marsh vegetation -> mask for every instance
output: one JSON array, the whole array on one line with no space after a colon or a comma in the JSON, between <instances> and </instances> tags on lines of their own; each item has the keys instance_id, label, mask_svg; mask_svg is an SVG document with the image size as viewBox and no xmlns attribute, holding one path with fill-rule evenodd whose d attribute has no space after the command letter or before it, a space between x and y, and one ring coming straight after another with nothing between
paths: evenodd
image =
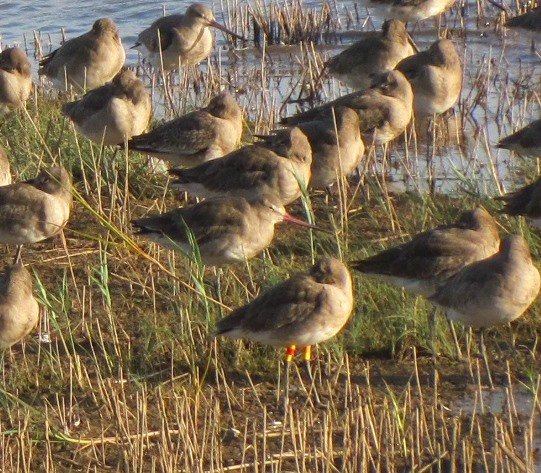
<instances>
[{"instance_id":1,"label":"marsh vegetation","mask_svg":"<svg viewBox=\"0 0 541 473\"><path fill-rule=\"evenodd\" d=\"M446 13L443 25L458 46L464 63L464 86L458 105L433 125L417 123L386 149L368 150L358 174L327 191L308 194L288 208L292 214L306 214L329 232L323 233L281 227L271 248L255 259L217 271L134 237L129 220L183 205L190 199L171 191L167 174L145 155L93 144L78 134L60 111L62 100L44 84L37 86L25 109L6 116L0 124L0 136L18 179L33 177L42 165L60 161L73 174L75 203L64 236L25 249L25 263L31 266L42 311L39 330L4 355L0 393L0 470L5 472L34 471L162 471L211 472L314 471L388 472L469 471L528 472L541 468L539 303L511 325L489 330L487 341L496 390L487 390L484 370L469 331L457 326L466 361L457 361L452 338L442 316L437 321L438 374L431 365L427 319L430 303L358 273L354 279L355 308L352 318L340 336L318 347L315 370L320 393L330 402L327 410L316 409L305 394L310 388L302 370L294 370L292 401L285 415L277 407L281 353L266 347L211 337L216 320L325 254L348 261L364 257L438 224L454 221L460 211L481 202L494 216L501 205L491 199L539 174L538 163L493 148L498 138L525 125L539 110L537 60L504 56L508 33L501 28L500 11L482 2ZM234 92L245 113L243 143L278 126L279 118L301 107L345 93L345 88L330 78L316 84L324 59L352 38L351 28L370 28L359 9L327 4L321 10L256 2L245 7L223 4L231 29L256 40L257 45L214 55L202 69L188 69L164 81L139 64L136 68L151 90L159 117L172 117L202 106L223 87ZM498 215L501 233L520 233L527 239L535 260L539 261L540 235L523 220ZM435 22L427 19L418 36L424 41ZM2 247L3 261L11 259L12 248ZM35 43L36 52L47 46Z\"/></svg>"}]
</instances>

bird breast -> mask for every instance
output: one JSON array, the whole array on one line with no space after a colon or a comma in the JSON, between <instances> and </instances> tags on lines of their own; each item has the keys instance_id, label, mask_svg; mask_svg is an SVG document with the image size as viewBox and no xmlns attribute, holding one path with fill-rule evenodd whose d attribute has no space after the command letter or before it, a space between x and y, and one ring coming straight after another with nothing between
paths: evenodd
<instances>
[{"instance_id":1,"label":"bird breast","mask_svg":"<svg viewBox=\"0 0 541 473\"><path fill-rule=\"evenodd\" d=\"M530 263L523 263L509 262L505 269L505 276L494 273L484 283L479 285L476 291L468 291L471 296L465 300L462 293L457 293L451 307L446 310L449 320L458 321L470 327L479 328L508 323L521 316L537 296L540 286L540 276L538 270Z\"/></svg>"},{"instance_id":2,"label":"bird breast","mask_svg":"<svg viewBox=\"0 0 541 473\"><path fill-rule=\"evenodd\" d=\"M102 143L102 139L105 145L117 145L123 143L125 139L142 132L146 128L146 124L142 126L144 122L148 123L149 115L142 114L138 117L134 105L130 102L120 98L113 97L98 111L88 115L75 124L78 131L92 140L97 143Z\"/></svg>"},{"instance_id":3,"label":"bird breast","mask_svg":"<svg viewBox=\"0 0 541 473\"><path fill-rule=\"evenodd\" d=\"M23 294L22 297L11 297L0 304L0 351L4 350L26 336L38 322L39 316L39 305L32 295Z\"/></svg>"},{"instance_id":4,"label":"bird breast","mask_svg":"<svg viewBox=\"0 0 541 473\"><path fill-rule=\"evenodd\" d=\"M90 47L91 51L86 60L82 61L77 57L67 58L59 57L57 62L54 73L48 74L56 88L64 89L65 85L64 67L68 75L68 81L74 86L82 89L84 87L88 90L96 88L112 80L122 67L125 61L125 52L123 47L119 41L111 37L103 41L97 41ZM51 60L56 61L56 56Z\"/></svg>"},{"instance_id":5,"label":"bird breast","mask_svg":"<svg viewBox=\"0 0 541 473\"><path fill-rule=\"evenodd\" d=\"M183 65L196 65L210 55L213 45L213 37L208 27L201 25L201 29L187 28L188 29L180 28L175 30L175 35L173 41L173 49L179 51ZM178 54L177 56L176 62L178 66Z\"/></svg>"},{"instance_id":6,"label":"bird breast","mask_svg":"<svg viewBox=\"0 0 541 473\"><path fill-rule=\"evenodd\" d=\"M151 51L146 48L141 48L153 67L160 68L162 59L164 70L172 70L178 68L179 66L196 65L208 57L212 49L213 41L212 34L206 26L196 32L191 28L178 27L180 28L174 28L174 34L172 44L164 50L160 56L160 51Z\"/></svg>"},{"instance_id":7,"label":"bird breast","mask_svg":"<svg viewBox=\"0 0 541 473\"><path fill-rule=\"evenodd\" d=\"M3 70L0 69L0 107L4 113L13 108L17 108L23 104L30 94L32 86L32 81L30 76L26 77Z\"/></svg>"},{"instance_id":8,"label":"bird breast","mask_svg":"<svg viewBox=\"0 0 541 473\"><path fill-rule=\"evenodd\" d=\"M278 180L277 178L278 191L281 200L284 205L287 205L297 199L301 194L301 188L299 183L304 186L307 186L310 179L310 164L303 163L295 164L289 159L285 158L280 158L281 162L278 168Z\"/></svg>"},{"instance_id":9,"label":"bird breast","mask_svg":"<svg viewBox=\"0 0 541 473\"><path fill-rule=\"evenodd\" d=\"M199 250L205 264L210 265L220 266L233 263L242 262L255 256L271 244L273 234L269 237L267 227L262 232L260 228L252 228L250 232L242 231L238 233L234 232L224 235L217 239L210 240L200 245Z\"/></svg>"},{"instance_id":10,"label":"bird breast","mask_svg":"<svg viewBox=\"0 0 541 473\"><path fill-rule=\"evenodd\" d=\"M59 197L46 194L43 203L43 209L44 221L41 222L45 239L56 234L65 226L69 218L71 199L69 203Z\"/></svg>"},{"instance_id":11,"label":"bird breast","mask_svg":"<svg viewBox=\"0 0 541 473\"><path fill-rule=\"evenodd\" d=\"M222 152L221 156L222 156L236 149L240 141L242 132L242 119L239 115L239 119L231 119L216 118L218 126L216 127L219 138L217 141L218 146L221 148Z\"/></svg>"}]
</instances>

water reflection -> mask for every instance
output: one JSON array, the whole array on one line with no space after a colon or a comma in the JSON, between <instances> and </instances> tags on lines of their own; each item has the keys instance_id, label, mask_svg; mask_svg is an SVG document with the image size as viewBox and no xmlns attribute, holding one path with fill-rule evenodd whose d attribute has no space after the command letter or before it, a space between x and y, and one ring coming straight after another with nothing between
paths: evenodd
<instances>
[{"instance_id":1,"label":"water reflection","mask_svg":"<svg viewBox=\"0 0 541 473\"><path fill-rule=\"evenodd\" d=\"M532 458L535 471L541 471L541 432L541 406L539 402L539 395L523 387L515 387L511 388L499 387L492 390L487 389L479 390L477 386L471 385L465 392L464 396L455 400L450 405L451 411L456 415L475 415L490 414L496 417L504 417L516 421L524 435L532 437L526 444L530 452L521 451L517 444L515 454L521 455L522 459Z\"/></svg>"},{"instance_id":2,"label":"water reflection","mask_svg":"<svg viewBox=\"0 0 541 473\"><path fill-rule=\"evenodd\" d=\"M463 59L464 66L464 85L459 104L454 113L439 121L436 130L436 150L428 148L426 127L417 127L417 134L409 137L406 147L401 139L390 151L389 177L404 189L422 192L433 185L436 190L446 192L464 190L483 195L493 195L524 181L518 170L523 163L506 151L497 150L494 146L500 138L538 117L539 103L534 91L539 82L539 58L529 50L530 38L517 32L498 29L495 19L499 11L488 6L480 10L476 2L470 1L460 8L456 7L445 15L441 32L448 30ZM254 47L234 51L224 50L224 38L219 32L216 37L219 48L210 61L210 66L203 64L200 69L205 77L216 77L237 91L239 99L252 121L263 123L262 117L266 118L267 126L274 126L279 114L293 114L299 105L284 103L289 99L305 95L308 53L297 46L272 46L263 51ZM66 36L73 37L87 31L95 19L107 15L118 23L127 53L127 63L134 66L138 61L137 51L129 49L139 32L163 13L162 0L106 2L100 1L11 2L0 5L0 32L3 45L24 44L29 52L33 53L32 32L39 29L45 52L59 45L61 28L65 28ZM319 47L314 53L322 60L337 53L365 32L381 27L382 18L377 16L367 17L363 8L354 8L351 3L344 1L333 4L345 34L332 39L337 43ZM178 78L171 92L176 98L177 112L183 111L186 104L192 107L204 104L209 95L198 96L195 92L188 100L186 94L192 94L190 82ZM413 35L420 49L426 49L437 36L437 21L431 18L413 27ZM321 94L324 100L330 100L350 91L336 81L328 79ZM155 88L154 104L157 117L163 116L164 96ZM168 13L184 11L189 1L165 5ZM218 20L225 20L221 7L214 7ZM320 7L320 2L304 1L305 7Z\"/></svg>"}]
</instances>

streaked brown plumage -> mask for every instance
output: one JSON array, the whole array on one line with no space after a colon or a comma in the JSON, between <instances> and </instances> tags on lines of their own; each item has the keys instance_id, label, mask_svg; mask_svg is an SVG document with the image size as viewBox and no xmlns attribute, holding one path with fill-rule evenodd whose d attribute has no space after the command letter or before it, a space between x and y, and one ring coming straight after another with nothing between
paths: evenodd
<instances>
[{"instance_id":1,"label":"streaked brown plumage","mask_svg":"<svg viewBox=\"0 0 541 473\"><path fill-rule=\"evenodd\" d=\"M67 41L60 47L43 58L40 63L39 75L44 75L50 79L55 87L60 90L65 90L71 85L79 92L96 88L112 80L115 75L121 70L125 60L125 54L116 24L110 18L102 18L95 21L90 31L82 35Z\"/></svg>"},{"instance_id":2,"label":"streaked brown plumage","mask_svg":"<svg viewBox=\"0 0 541 473\"><path fill-rule=\"evenodd\" d=\"M141 80L136 77L133 71L126 69L117 74L112 81L85 94L81 99L65 104L62 109L63 113L70 118L79 132L98 144L115 145L121 144L133 136L143 133L147 127L151 114L151 99Z\"/></svg>"},{"instance_id":3,"label":"streaked brown plumage","mask_svg":"<svg viewBox=\"0 0 541 473\"><path fill-rule=\"evenodd\" d=\"M301 186L307 187L310 177L310 167L312 160L312 151L308 139L298 127L275 132L256 144L243 147L224 156L189 169L175 169L170 172L178 178L172 185L180 190L203 198L230 195L246 197L250 200L262 197L270 193L276 194L284 205L289 204L301 196Z\"/></svg>"},{"instance_id":4,"label":"streaked brown plumage","mask_svg":"<svg viewBox=\"0 0 541 473\"><path fill-rule=\"evenodd\" d=\"M152 66L161 69L163 60L163 69L167 71L175 69L182 65L195 65L208 57L213 47L213 36L207 27L213 27L221 30L228 34L237 38L243 39L215 21L214 15L211 9L205 5L199 3L195 3L190 5L184 14L165 16L157 20L139 34L137 41L133 48L139 50Z\"/></svg>"},{"instance_id":5,"label":"streaked brown plumage","mask_svg":"<svg viewBox=\"0 0 541 473\"><path fill-rule=\"evenodd\" d=\"M36 300L33 296L33 281L30 272L23 266L21 261L17 261L13 266L7 268L0 278L0 351L8 348L22 339L34 328L38 321L39 317L39 306Z\"/></svg>"},{"instance_id":6,"label":"streaked brown plumage","mask_svg":"<svg viewBox=\"0 0 541 473\"><path fill-rule=\"evenodd\" d=\"M381 33L361 40L353 44L339 54L328 60L325 65L330 74L353 88L363 90L371 85L372 75L394 69L398 62L414 53L404 24L398 20L386 20L383 25Z\"/></svg>"},{"instance_id":7,"label":"streaked brown plumage","mask_svg":"<svg viewBox=\"0 0 541 473\"><path fill-rule=\"evenodd\" d=\"M413 95L412 89L408 81L400 71L393 70L375 76L370 88L364 91L356 92L341 97L335 100L288 118L282 120L284 124L295 125L303 122L310 121L324 113L329 111L332 107L343 106L353 109L358 113L360 121L360 129L365 145L375 144L380 146L397 137L404 132L412 117Z\"/></svg>"},{"instance_id":8,"label":"streaked brown plumage","mask_svg":"<svg viewBox=\"0 0 541 473\"><path fill-rule=\"evenodd\" d=\"M209 199L189 207L175 209L162 214L133 221L132 224L139 229L139 235L169 249L178 250L188 255L193 255L190 233L192 234L203 264L219 266L244 261L258 254L270 245L274 236L274 224L284 221L311 226L290 216L285 210L277 196L270 195L251 202L242 197L225 197Z\"/></svg>"},{"instance_id":9,"label":"streaked brown plumage","mask_svg":"<svg viewBox=\"0 0 541 473\"><path fill-rule=\"evenodd\" d=\"M224 91L213 98L205 108L187 114L158 126L149 132L132 138L128 143L129 149L139 151L170 162L173 166L182 167L193 167L207 161L223 156L236 148L240 140L242 132L242 112L234 98L229 93Z\"/></svg>"},{"instance_id":10,"label":"streaked brown plumage","mask_svg":"<svg viewBox=\"0 0 541 473\"><path fill-rule=\"evenodd\" d=\"M440 39L432 44L429 49L406 58L397 64L396 69L402 72L410 82L414 93L414 110L417 117L425 117L443 113L453 106L458 100L462 85L462 68L460 58L452 42L447 39Z\"/></svg>"},{"instance_id":11,"label":"streaked brown plumage","mask_svg":"<svg viewBox=\"0 0 541 473\"><path fill-rule=\"evenodd\" d=\"M31 69L31 65L25 53L21 48L15 47L11 48L7 48L0 53L0 113L4 113L23 106L30 94L32 88Z\"/></svg>"}]
</instances>

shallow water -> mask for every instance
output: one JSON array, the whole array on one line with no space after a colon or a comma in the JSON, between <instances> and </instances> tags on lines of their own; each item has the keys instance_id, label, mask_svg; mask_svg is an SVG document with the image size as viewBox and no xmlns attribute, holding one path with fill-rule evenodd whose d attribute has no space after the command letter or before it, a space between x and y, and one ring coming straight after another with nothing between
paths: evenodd
<instances>
[{"instance_id":1,"label":"shallow water","mask_svg":"<svg viewBox=\"0 0 541 473\"><path fill-rule=\"evenodd\" d=\"M541 423L539 399L539 394L531 391L522 386L511 388L498 387L493 390L485 389L479 390L477 386L471 385L465 391L463 396L452 401L450 405L451 411L456 415L469 415L490 414L496 417L515 418L523 425L528 425L531 418L531 430L527 434L530 438L530 448L534 454L530 456L534 461L532 466L536 472L541 471L541 436ZM526 457L525 452L516 451L520 455Z\"/></svg>"},{"instance_id":2,"label":"shallow water","mask_svg":"<svg viewBox=\"0 0 541 473\"><path fill-rule=\"evenodd\" d=\"M438 145L430 169L427 165L426 128L422 129L416 140L409 141L407 155L403 143L390 150L391 166L385 173L396 182L395 188L425 191L429 185L430 173L436 189L451 192L465 188L474 193L494 195L507 188L524 183L525 177L519 174L520 160L494 147L499 138L523 126L539 115L539 98L535 92L539 84L540 57L530 50L530 37L519 32L498 30L495 25L499 11L487 4L479 12L475 3L471 2L460 8L456 7L445 14L441 25L450 30L465 67L463 92L454 115L439 123L447 128L450 139L436 141ZM127 53L127 64L138 64L138 53L130 48L138 33L163 13L163 1L143 0L108 2L102 0L73 2L63 1L40 2L32 0L23 2L0 3L0 38L3 46L17 44L25 46L29 54L34 53L33 31L39 32L44 53L59 46L62 29L68 39L87 31L95 19L108 15L118 23ZM232 75L230 85L239 92L238 97L251 119L262 106L268 109L269 120L288 96L296 97L301 93L298 79L304 71L299 47L273 46L267 50L264 59L260 50L253 47L226 53L224 36L219 32L215 37L221 51L215 53L212 63L221 62L220 75ZM379 28L383 19L380 11L359 7L359 24L347 25L346 15L354 10L352 2L344 1L331 4L336 16L341 18L343 27L335 44L318 47L318 52L324 58L332 56L357 39L362 32ZM423 49L437 38L437 24L433 18L414 26L413 35L419 47ZM325 83L326 98L330 99L350 91L333 79ZM182 12L190 2L183 1L165 5L166 13ZM228 22L219 3L213 6L218 22ZM159 116L163 106L163 96L155 95L154 100L155 110ZM262 64L266 66L260 84L254 83L254 70L263 69ZM308 8L319 8L320 2L308 0L303 3ZM285 105L281 113L294 113L297 105ZM204 63L200 68L206 73L209 66ZM185 91L176 90L178 97Z\"/></svg>"},{"instance_id":3,"label":"shallow water","mask_svg":"<svg viewBox=\"0 0 541 473\"><path fill-rule=\"evenodd\" d=\"M64 28L67 38L77 36L89 30L92 24L97 18L106 17L112 18L119 26L124 44L128 47L132 44L138 32L162 14L163 2L158 0L105 1L101 0L94 1L84 0L75 2L58 0L52 0L48 2L34 1L1 2L0 7L0 32L3 44L23 43L23 35L30 41L32 37L33 31L39 31L43 36L51 35L53 42L57 44L60 37L60 30ZM175 3L175 8L182 9L191 2L182 2Z\"/></svg>"}]
</instances>

